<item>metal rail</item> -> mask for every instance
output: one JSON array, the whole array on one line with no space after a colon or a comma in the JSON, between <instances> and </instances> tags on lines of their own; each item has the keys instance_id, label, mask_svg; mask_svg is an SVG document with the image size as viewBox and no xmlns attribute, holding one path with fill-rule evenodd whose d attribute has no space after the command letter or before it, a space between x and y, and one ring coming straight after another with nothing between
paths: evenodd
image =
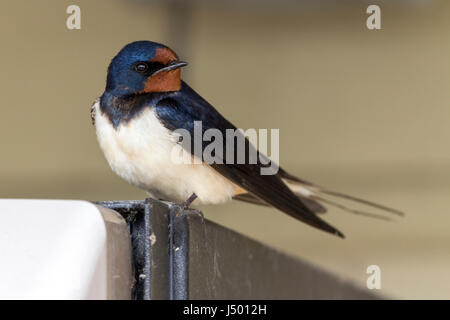
<instances>
[{"instance_id":1,"label":"metal rail","mask_svg":"<svg viewBox=\"0 0 450 320\"><path fill-rule=\"evenodd\" d=\"M352 283L342 278L301 260L289 256L205 219L194 210L184 210L175 204L148 199L144 201L108 201L95 203L119 212L127 221L132 239L135 274L135 282L133 288L133 298L138 300L157 299L375 299L379 298L366 289L359 288Z\"/></svg>"}]
</instances>

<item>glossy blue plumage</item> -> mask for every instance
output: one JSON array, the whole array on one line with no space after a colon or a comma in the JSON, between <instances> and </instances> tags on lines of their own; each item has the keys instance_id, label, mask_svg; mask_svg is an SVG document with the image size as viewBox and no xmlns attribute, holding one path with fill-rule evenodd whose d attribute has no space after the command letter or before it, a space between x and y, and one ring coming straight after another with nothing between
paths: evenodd
<instances>
[{"instance_id":1,"label":"glossy blue plumage","mask_svg":"<svg viewBox=\"0 0 450 320\"><path fill-rule=\"evenodd\" d=\"M173 130L180 128L185 129L192 133L194 128L194 121L202 121L202 127L204 131L210 128L215 128L222 131L226 129L235 129L235 127L228 121L210 104L183 81L182 82L181 88L178 92L169 93L161 97L159 101L156 103L155 110L159 119L163 122L165 126Z\"/></svg>"},{"instance_id":2,"label":"glossy blue plumage","mask_svg":"<svg viewBox=\"0 0 450 320\"><path fill-rule=\"evenodd\" d=\"M143 90L147 76L138 73L133 70L133 64L139 61L147 61L154 57L157 49L167 47L159 43L148 41L137 41L127 45L113 58L109 67L107 79L106 91L115 96L120 97L136 93Z\"/></svg>"}]
</instances>

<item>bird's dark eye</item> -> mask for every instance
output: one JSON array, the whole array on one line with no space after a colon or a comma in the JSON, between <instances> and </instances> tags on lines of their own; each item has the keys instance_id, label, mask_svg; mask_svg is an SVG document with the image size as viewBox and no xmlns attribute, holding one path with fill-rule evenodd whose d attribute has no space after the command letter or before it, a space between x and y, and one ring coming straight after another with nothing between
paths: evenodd
<instances>
[{"instance_id":1,"label":"bird's dark eye","mask_svg":"<svg viewBox=\"0 0 450 320\"><path fill-rule=\"evenodd\" d=\"M134 67L135 71L139 72L140 73L145 73L148 69L149 67L147 63L143 62L138 62L140 63L136 63Z\"/></svg>"}]
</instances>

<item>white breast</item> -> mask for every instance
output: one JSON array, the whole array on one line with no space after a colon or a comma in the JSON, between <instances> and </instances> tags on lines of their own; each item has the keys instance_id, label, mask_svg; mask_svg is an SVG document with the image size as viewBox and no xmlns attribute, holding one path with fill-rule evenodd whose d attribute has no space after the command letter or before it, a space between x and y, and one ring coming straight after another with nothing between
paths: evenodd
<instances>
[{"instance_id":1,"label":"white breast","mask_svg":"<svg viewBox=\"0 0 450 320\"><path fill-rule=\"evenodd\" d=\"M177 202L185 201L193 192L198 196L199 203L219 203L231 200L237 187L206 164L193 164L175 163L172 159L172 148L182 148L177 145L178 137L160 123L153 109L145 109L139 116L125 124L121 124L115 129L106 115L100 111L99 103L97 100L93 106L95 113L95 123L98 141L109 164L115 173L130 183L146 191L154 197Z\"/></svg>"}]
</instances>

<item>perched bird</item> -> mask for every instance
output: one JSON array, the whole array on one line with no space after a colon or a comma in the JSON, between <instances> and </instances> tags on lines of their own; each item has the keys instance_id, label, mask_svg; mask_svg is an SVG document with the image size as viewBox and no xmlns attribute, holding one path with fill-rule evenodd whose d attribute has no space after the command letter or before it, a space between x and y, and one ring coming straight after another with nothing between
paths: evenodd
<instances>
[{"instance_id":1,"label":"perched bird","mask_svg":"<svg viewBox=\"0 0 450 320\"><path fill-rule=\"evenodd\" d=\"M175 52L163 44L147 41L138 41L126 45L112 60L108 69L106 88L101 97L97 99L91 109L91 117L95 126L99 143L112 170L128 182L146 191L153 197L182 203L186 209L193 202L205 204L216 204L235 199L274 207L291 216L309 225L342 237L342 233L319 217L326 209L322 203L336 206L356 214L377 215L351 209L332 201L324 196L333 196L342 197L394 213L401 214L399 211L357 198L328 190L298 178L288 173L280 167L276 173L271 175L262 175L260 169L267 165L259 161L255 163L206 163L200 160L196 163L174 163L173 158L173 149L180 144L180 136L176 129L183 129L194 135L194 121L201 121L203 131L215 128L224 134L227 129L237 129L234 125L227 120L211 105L181 79L181 68L188 64L179 60ZM192 147L190 151L193 158L201 156ZM255 148L246 139L244 144L250 148ZM227 153L237 151L224 149L223 159ZM201 152L207 145L202 143Z\"/></svg>"}]
</instances>

